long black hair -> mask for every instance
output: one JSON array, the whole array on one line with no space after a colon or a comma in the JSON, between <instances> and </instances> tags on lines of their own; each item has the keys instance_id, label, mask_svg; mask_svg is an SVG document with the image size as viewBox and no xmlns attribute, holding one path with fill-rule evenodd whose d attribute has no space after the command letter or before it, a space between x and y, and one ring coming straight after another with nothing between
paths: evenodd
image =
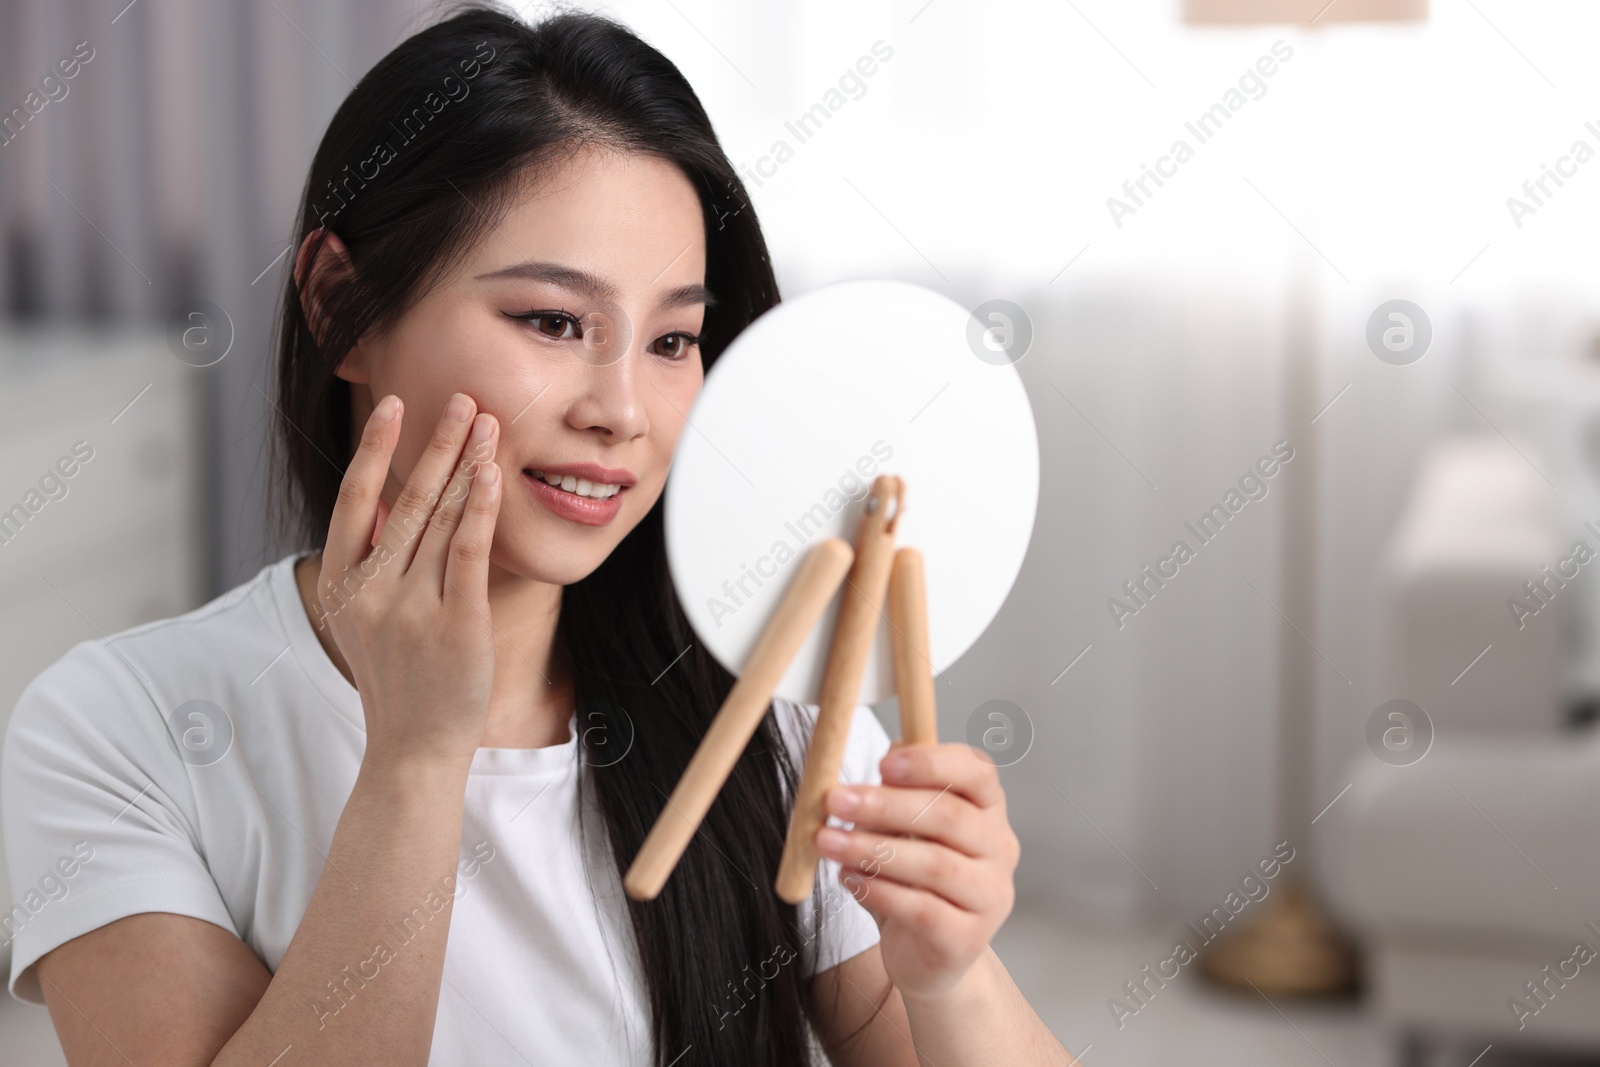
<instances>
[{"instance_id":1,"label":"long black hair","mask_svg":"<svg viewBox=\"0 0 1600 1067\"><path fill-rule=\"evenodd\" d=\"M318 296L322 324L314 337L294 278L286 284L281 311L274 453L285 512L302 544L322 546L354 442L350 386L334 372L361 335L389 327L496 223L527 174L585 143L654 154L680 167L699 193L707 241L706 284L717 300L706 312L700 350L707 371L734 336L780 297L758 220L699 100L674 64L619 24L598 16L566 12L531 26L493 7L473 4L402 42L365 75L336 112L315 154L301 203L296 244L321 227L339 234L353 267ZM809 1062L810 982L797 966L761 966L798 957L802 946L795 910L772 890L798 774L769 713L658 899L628 904L631 930L648 993L655 1062L709 1063L795 1067ZM663 497L594 572L564 588L555 642L570 664L580 727L597 718L611 729L582 729L580 786L604 831L618 875L632 859L734 680L693 635L667 573L662 520ZM631 730L631 751L619 762L613 756L622 729Z\"/></svg>"}]
</instances>

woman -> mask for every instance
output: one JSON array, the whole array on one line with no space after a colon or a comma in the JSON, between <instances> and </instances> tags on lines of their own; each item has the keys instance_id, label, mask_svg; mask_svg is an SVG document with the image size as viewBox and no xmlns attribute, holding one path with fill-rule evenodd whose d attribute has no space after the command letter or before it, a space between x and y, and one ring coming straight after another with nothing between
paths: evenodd
<instances>
[{"instance_id":1,"label":"woman","mask_svg":"<svg viewBox=\"0 0 1600 1067\"><path fill-rule=\"evenodd\" d=\"M693 91L665 58L610 21L568 14L531 28L495 11L472 8L405 41L363 78L334 117L311 166L281 323L277 428L290 505L309 552L297 552L193 613L78 646L34 682L18 704L4 754L5 835L23 906L12 917L14 992L46 1003L74 1064L803 1064L815 1039L839 1065L1070 1063L987 945L1010 909L1017 848L993 765L962 744L893 749L867 708L857 708L843 784L827 800L841 824L818 833L824 875L809 907L786 907L771 890L812 708L777 701L659 899L628 903L618 882L733 680L693 639L665 571L660 498L678 436L708 368L734 335L779 298L757 221Z\"/></svg>"}]
</instances>

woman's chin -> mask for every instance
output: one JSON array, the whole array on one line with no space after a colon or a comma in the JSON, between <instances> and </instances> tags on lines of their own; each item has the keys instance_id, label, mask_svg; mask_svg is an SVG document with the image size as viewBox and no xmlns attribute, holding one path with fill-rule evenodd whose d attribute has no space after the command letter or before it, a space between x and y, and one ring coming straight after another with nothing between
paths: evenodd
<instances>
[{"instance_id":1,"label":"woman's chin","mask_svg":"<svg viewBox=\"0 0 1600 1067\"><path fill-rule=\"evenodd\" d=\"M607 557L612 546L576 545L505 543L503 536L497 536L490 560L493 570L500 573L491 577L520 579L563 586L582 580L600 566Z\"/></svg>"}]
</instances>

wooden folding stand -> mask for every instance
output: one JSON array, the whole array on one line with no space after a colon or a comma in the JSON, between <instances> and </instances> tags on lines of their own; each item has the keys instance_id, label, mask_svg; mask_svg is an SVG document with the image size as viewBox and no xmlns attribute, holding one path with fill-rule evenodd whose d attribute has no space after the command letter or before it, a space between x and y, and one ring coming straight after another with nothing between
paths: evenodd
<instances>
[{"instance_id":1,"label":"wooden folding stand","mask_svg":"<svg viewBox=\"0 0 1600 1067\"><path fill-rule=\"evenodd\" d=\"M893 548L895 526L904 509L905 484L898 476L880 475L873 483L858 530L855 550L836 537L820 542L809 553L624 878L624 890L634 900L649 900L658 895L758 726L782 676L842 581L847 581L830 644L814 731L799 786L775 888L784 901L797 904L812 893L818 860L813 837L827 820L823 796L838 780L848 736L887 587L896 691L900 702L901 745L935 742L936 718L927 625L925 580L921 554L913 547Z\"/></svg>"}]
</instances>

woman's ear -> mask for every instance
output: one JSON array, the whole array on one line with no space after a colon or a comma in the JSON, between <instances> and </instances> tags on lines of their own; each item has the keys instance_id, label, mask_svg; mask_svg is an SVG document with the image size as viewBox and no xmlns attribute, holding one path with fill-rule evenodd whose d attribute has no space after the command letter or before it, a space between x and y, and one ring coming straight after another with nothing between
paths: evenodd
<instances>
[{"instance_id":1,"label":"woman's ear","mask_svg":"<svg viewBox=\"0 0 1600 1067\"><path fill-rule=\"evenodd\" d=\"M294 277L304 313L314 337L321 343L326 329L325 312L326 298L332 287L349 277L354 269L347 248L337 234L320 227L307 234L297 253L294 269ZM365 382L366 374L359 343L342 362L337 376L351 382Z\"/></svg>"}]
</instances>

